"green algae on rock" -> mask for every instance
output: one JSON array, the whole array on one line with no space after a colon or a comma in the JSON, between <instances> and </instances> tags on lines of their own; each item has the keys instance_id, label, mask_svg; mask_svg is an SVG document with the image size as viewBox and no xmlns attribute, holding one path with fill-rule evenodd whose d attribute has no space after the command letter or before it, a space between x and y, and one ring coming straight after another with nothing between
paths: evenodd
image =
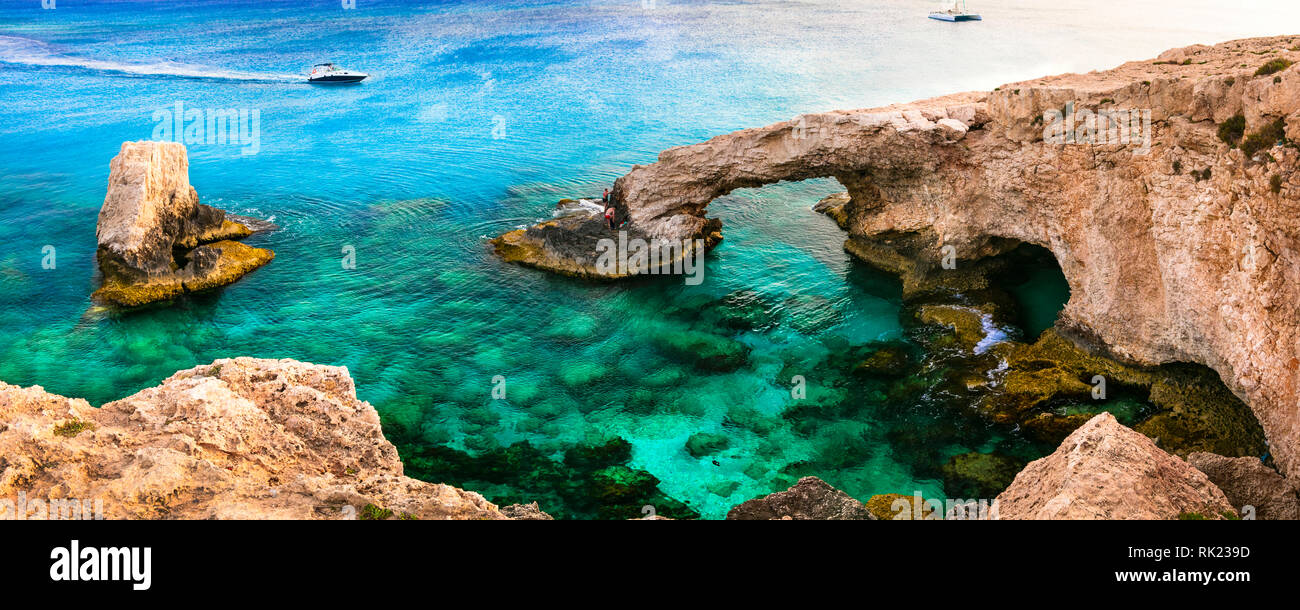
<instances>
[{"instance_id":1,"label":"green algae on rock","mask_svg":"<svg viewBox=\"0 0 1300 610\"><path fill-rule=\"evenodd\" d=\"M1231 457L1259 457L1267 453L1268 449L1262 428L1247 406L1226 388L1213 372L1203 367L1173 365L1161 368L1164 375L1151 384L1150 401L1162 410L1134 428L1156 440L1159 446L1181 457L1200 451Z\"/></svg>"},{"instance_id":2,"label":"green algae on rock","mask_svg":"<svg viewBox=\"0 0 1300 610\"><path fill-rule=\"evenodd\" d=\"M977 308L962 305L942 304L929 304L920 306L916 311L916 317L921 323L945 326L953 330L958 344L968 351L975 351L985 339L988 333L986 329L986 317L992 315Z\"/></svg>"},{"instance_id":3,"label":"green algae on rock","mask_svg":"<svg viewBox=\"0 0 1300 610\"><path fill-rule=\"evenodd\" d=\"M954 497L967 498L994 498L1009 486L1026 462L1006 455L971 452L955 456L943 467L946 492Z\"/></svg>"},{"instance_id":4,"label":"green algae on rock","mask_svg":"<svg viewBox=\"0 0 1300 610\"><path fill-rule=\"evenodd\" d=\"M231 284L251 271L272 261L275 256L272 250L252 247L239 242L227 240L198 246L188 254L189 264L185 269L184 289L189 292L198 292L212 289Z\"/></svg>"},{"instance_id":5,"label":"green algae on rock","mask_svg":"<svg viewBox=\"0 0 1300 610\"><path fill-rule=\"evenodd\" d=\"M907 374L913 365L909 353L899 345L885 345L874 349L853 368L854 372L860 374L873 375L885 377L895 377Z\"/></svg>"},{"instance_id":6,"label":"green algae on rock","mask_svg":"<svg viewBox=\"0 0 1300 610\"><path fill-rule=\"evenodd\" d=\"M932 503L921 497L918 503L918 496L894 493L872 495L865 504L866 508L879 520L906 520L937 519L941 516L936 516Z\"/></svg>"}]
</instances>

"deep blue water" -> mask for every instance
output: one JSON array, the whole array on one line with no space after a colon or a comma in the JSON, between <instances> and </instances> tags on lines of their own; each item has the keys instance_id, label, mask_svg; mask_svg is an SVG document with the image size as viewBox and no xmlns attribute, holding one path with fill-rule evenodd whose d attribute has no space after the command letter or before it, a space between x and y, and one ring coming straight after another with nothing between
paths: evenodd
<instances>
[{"instance_id":1,"label":"deep blue water","mask_svg":"<svg viewBox=\"0 0 1300 610\"><path fill-rule=\"evenodd\" d=\"M130 394L181 369L231 356L285 357L349 367L362 398L377 405L388 431L411 442L482 452L526 439L547 453L620 435L633 443L633 464L658 476L663 491L713 518L741 500L788 486L791 476L816 473L860 498L883 492L942 494L942 483L916 460L985 449L1000 439L995 432L971 431L936 437L920 452L901 431L940 419L871 397L837 396L863 405L849 417L809 426L791 418L787 373L804 365L815 389L817 363L838 346L904 339L896 281L852 264L841 248L843 233L808 207L839 186L823 179L737 192L709 206L725 222L726 241L708 256L703 286L666 281L620 285L579 283L498 262L483 239L543 218L559 198L596 194L635 163L649 163L661 149L813 111L883 105L1052 73L1102 68L1185 44L1285 33L1299 9L1292 3L1244 2L1227 11L1206 0L1179 2L1176 17L1155 0L1076 3L981 1L982 23L954 25L925 20L929 2L668 2L407 2L360 0L348 11L338 2L59 2L52 11L31 0L0 5L0 274L0 379L101 403ZM172 307L112 317L88 312L94 277L95 224L112 158L123 141L154 138L158 111L177 106L258 112L255 155L247 144L190 144L190 177L203 202L241 214L273 218L283 229L248 240L277 251L276 261L220 293L183 300ZM663 337L700 331L698 308L729 296L760 304L773 325L722 334L751 349L747 366L728 372L699 371L665 348ZM328 59L374 75L359 87L314 87L298 81L309 65ZM694 459L682 449L687 437L702 430L726 435L730 445L711 459ZM1051 300L1030 316L1029 326L1046 327L1055 313ZM507 379L508 401L491 400L492 377ZM356 248L356 270L340 265L346 246ZM43 269L44 246L54 246L58 265Z\"/></svg>"}]
</instances>

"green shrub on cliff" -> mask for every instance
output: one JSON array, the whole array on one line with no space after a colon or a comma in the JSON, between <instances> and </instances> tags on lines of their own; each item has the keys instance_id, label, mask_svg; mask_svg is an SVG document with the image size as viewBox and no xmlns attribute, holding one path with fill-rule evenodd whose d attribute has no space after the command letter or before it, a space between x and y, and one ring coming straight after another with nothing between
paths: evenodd
<instances>
[{"instance_id":1,"label":"green shrub on cliff","mask_svg":"<svg viewBox=\"0 0 1300 610\"><path fill-rule=\"evenodd\" d=\"M1218 135L1219 139L1226 143L1231 147L1235 148L1240 142L1245 133L1246 125L1246 120L1243 114L1238 114L1223 122L1218 129Z\"/></svg>"},{"instance_id":2,"label":"green shrub on cliff","mask_svg":"<svg viewBox=\"0 0 1300 610\"><path fill-rule=\"evenodd\" d=\"M373 504L366 504L359 513L359 520L386 520L394 514L392 510L379 507Z\"/></svg>"},{"instance_id":3,"label":"green shrub on cliff","mask_svg":"<svg viewBox=\"0 0 1300 610\"><path fill-rule=\"evenodd\" d=\"M1264 64L1255 72L1255 76L1261 76L1273 74L1281 71L1291 66L1294 63L1288 59L1278 58L1270 61Z\"/></svg>"},{"instance_id":4,"label":"green shrub on cliff","mask_svg":"<svg viewBox=\"0 0 1300 610\"><path fill-rule=\"evenodd\" d=\"M1241 148L1248 158L1253 157L1257 152L1268 149L1278 143L1286 140L1285 130L1286 126L1284 119L1277 119L1257 132L1247 137L1245 141L1241 144Z\"/></svg>"}]
</instances>

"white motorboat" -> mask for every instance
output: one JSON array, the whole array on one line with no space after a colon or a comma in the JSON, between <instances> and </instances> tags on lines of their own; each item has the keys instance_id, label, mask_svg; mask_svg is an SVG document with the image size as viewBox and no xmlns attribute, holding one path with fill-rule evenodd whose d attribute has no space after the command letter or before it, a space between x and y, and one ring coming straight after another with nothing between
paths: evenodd
<instances>
[{"instance_id":1,"label":"white motorboat","mask_svg":"<svg viewBox=\"0 0 1300 610\"><path fill-rule=\"evenodd\" d=\"M341 68L332 63L322 63L314 66L311 71L308 77L308 81L312 83L330 84L353 83L358 82L368 77L365 73L357 72Z\"/></svg>"}]
</instances>

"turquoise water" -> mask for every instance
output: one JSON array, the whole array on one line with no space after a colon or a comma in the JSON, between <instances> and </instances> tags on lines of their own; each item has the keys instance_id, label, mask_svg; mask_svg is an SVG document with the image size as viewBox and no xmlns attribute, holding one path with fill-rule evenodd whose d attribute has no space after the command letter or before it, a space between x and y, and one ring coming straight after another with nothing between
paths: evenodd
<instances>
[{"instance_id":1,"label":"turquoise water","mask_svg":"<svg viewBox=\"0 0 1300 610\"><path fill-rule=\"evenodd\" d=\"M558 198L595 194L635 163L650 162L661 149L811 111L880 105L1064 71L1100 68L1184 44L1282 32L1295 6L1222 14L1208 1L1180 3L1178 21L1157 20L1158 2L1061 3L983 2L983 23L957 26L924 19L929 4L914 2L654 2L410 3L359 0L352 11L335 2L67 2L45 11L36 1L0 6L0 265L0 379L102 403L155 384L177 370L240 354L347 366L406 458L444 447L482 457L524 440L546 457L620 436L632 444L629 465L657 476L661 492L714 519L742 500L786 487L799 475L816 474L858 497L887 492L942 494L938 465L956 453L1020 447L1007 433L950 412L923 394L893 393L886 383L846 378L843 357L857 346L892 341L917 349L901 322L898 283L851 262L841 248L843 233L808 207L839 186L823 179L737 192L709 206L724 222L725 242L709 255L700 287L667 280L610 285L571 281L500 263L488 252L484 239L545 217ZM257 110L257 154L238 144L191 144L191 180L204 202L240 214L274 219L283 229L247 241L276 250L278 259L233 286L161 308L110 316L87 313L94 280L95 223L112 158L122 141L153 138L160 108ZM1061 302L1059 271L1048 269L1023 291L1030 328L1047 326ZM375 75L361 86L326 88L304 85L291 76L325 59ZM499 499L544 494L517 482L499 483L464 465L436 474ZM726 446L697 458L683 448L700 431L722 435ZM726 367L693 360L701 342L732 357ZM794 374L807 379L808 398L795 402L789 392ZM492 399L495 376L505 378L506 400ZM356 249L356 269L341 266L346 246ZM44 269L45 245L54 247L56 266Z\"/></svg>"},{"instance_id":2,"label":"turquoise water","mask_svg":"<svg viewBox=\"0 0 1300 610\"><path fill-rule=\"evenodd\" d=\"M1060 304L1065 303L1069 297L1069 287L1059 268L1046 266L1034 268L1025 273L1023 282L1007 286L1007 290L1016 298L1021 307L1019 324L1027 338L1036 337L1055 323Z\"/></svg>"}]
</instances>

